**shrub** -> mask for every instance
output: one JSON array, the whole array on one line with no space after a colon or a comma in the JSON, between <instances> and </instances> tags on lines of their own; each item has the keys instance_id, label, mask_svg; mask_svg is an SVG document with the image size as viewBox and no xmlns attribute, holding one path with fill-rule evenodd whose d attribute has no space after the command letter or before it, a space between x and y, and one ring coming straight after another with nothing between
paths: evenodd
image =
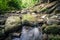
<instances>
[{"instance_id":1,"label":"shrub","mask_svg":"<svg viewBox=\"0 0 60 40\"><path fill-rule=\"evenodd\" d=\"M22 2L21 7L26 8L34 6L37 2L38 3L39 0L22 0Z\"/></svg>"},{"instance_id":2,"label":"shrub","mask_svg":"<svg viewBox=\"0 0 60 40\"><path fill-rule=\"evenodd\" d=\"M9 8L10 6L13 10L13 8L18 9L22 8L21 7L21 0L11 0L8 2Z\"/></svg>"},{"instance_id":3,"label":"shrub","mask_svg":"<svg viewBox=\"0 0 60 40\"><path fill-rule=\"evenodd\" d=\"M8 8L7 1L5 0L0 0L0 11L3 10L8 10Z\"/></svg>"},{"instance_id":4,"label":"shrub","mask_svg":"<svg viewBox=\"0 0 60 40\"><path fill-rule=\"evenodd\" d=\"M9 2L9 6L11 6L19 9L24 8L32 7L33 6L37 3L38 3L39 0L12 0Z\"/></svg>"},{"instance_id":5,"label":"shrub","mask_svg":"<svg viewBox=\"0 0 60 40\"><path fill-rule=\"evenodd\" d=\"M39 0L0 0L0 11L3 11L13 9L19 9L28 8L33 6L37 3L38 3Z\"/></svg>"}]
</instances>

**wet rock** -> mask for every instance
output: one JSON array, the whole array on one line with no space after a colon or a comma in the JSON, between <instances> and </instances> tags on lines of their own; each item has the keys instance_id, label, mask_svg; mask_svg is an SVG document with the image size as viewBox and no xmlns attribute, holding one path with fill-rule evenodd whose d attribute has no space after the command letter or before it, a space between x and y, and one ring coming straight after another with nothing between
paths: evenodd
<instances>
[{"instance_id":1,"label":"wet rock","mask_svg":"<svg viewBox=\"0 0 60 40\"><path fill-rule=\"evenodd\" d=\"M43 23L44 21L45 20L41 18L36 21L39 23Z\"/></svg>"},{"instance_id":2,"label":"wet rock","mask_svg":"<svg viewBox=\"0 0 60 40\"><path fill-rule=\"evenodd\" d=\"M43 36L43 40L48 40L48 35L44 33Z\"/></svg>"},{"instance_id":3,"label":"wet rock","mask_svg":"<svg viewBox=\"0 0 60 40\"><path fill-rule=\"evenodd\" d=\"M19 16L11 16L7 18L5 25L5 31L7 31L12 30L12 31L16 29L16 27L17 29L19 25L20 27L20 23L21 21Z\"/></svg>"},{"instance_id":4,"label":"wet rock","mask_svg":"<svg viewBox=\"0 0 60 40\"><path fill-rule=\"evenodd\" d=\"M57 14L59 21L60 19L60 14Z\"/></svg>"},{"instance_id":5,"label":"wet rock","mask_svg":"<svg viewBox=\"0 0 60 40\"><path fill-rule=\"evenodd\" d=\"M49 24L58 24L60 21L59 20L59 16L55 15L50 15L50 16L46 18L46 23Z\"/></svg>"},{"instance_id":6,"label":"wet rock","mask_svg":"<svg viewBox=\"0 0 60 40\"><path fill-rule=\"evenodd\" d=\"M0 15L0 25L4 25L6 20L6 17L4 15Z\"/></svg>"},{"instance_id":7,"label":"wet rock","mask_svg":"<svg viewBox=\"0 0 60 40\"><path fill-rule=\"evenodd\" d=\"M47 22L47 24L58 24L60 21L55 19L48 19Z\"/></svg>"},{"instance_id":8,"label":"wet rock","mask_svg":"<svg viewBox=\"0 0 60 40\"><path fill-rule=\"evenodd\" d=\"M20 33L15 32L10 34L12 35L10 36L15 37L20 37Z\"/></svg>"},{"instance_id":9,"label":"wet rock","mask_svg":"<svg viewBox=\"0 0 60 40\"><path fill-rule=\"evenodd\" d=\"M60 22L60 16L58 15L54 15L50 16L48 19L47 17L47 22L46 20L47 24L59 24Z\"/></svg>"},{"instance_id":10,"label":"wet rock","mask_svg":"<svg viewBox=\"0 0 60 40\"><path fill-rule=\"evenodd\" d=\"M44 19L46 16L47 18L47 14L45 14L40 17Z\"/></svg>"},{"instance_id":11,"label":"wet rock","mask_svg":"<svg viewBox=\"0 0 60 40\"><path fill-rule=\"evenodd\" d=\"M59 17L56 15L54 15L49 18L57 19Z\"/></svg>"},{"instance_id":12,"label":"wet rock","mask_svg":"<svg viewBox=\"0 0 60 40\"><path fill-rule=\"evenodd\" d=\"M0 25L0 28L3 28L3 30L5 25Z\"/></svg>"},{"instance_id":13,"label":"wet rock","mask_svg":"<svg viewBox=\"0 0 60 40\"><path fill-rule=\"evenodd\" d=\"M5 40L12 40L11 35L8 35L7 39L6 37ZM3 40L4 40L4 39L3 38Z\"/></svg>"},{"instance_id":14,"label":"wet rock","mask_svg":"<svg viewBox=\"0 0 60 40\"><path fill-rule=\"evenodd\" d=\"M0 37L2 37L6 34L3 33L6 31L3 30L5 29L0 27Z\"/></svg>"},{"instance_id":15,"label":"wet rock","mask_svg":"<svg viewBox=\"0 0 60 40\"><path fill-rule=\"evenodd\" d=\"M20 11L16 11L17 14L22 12Z\"/></svg>"},{"instance_id":16,"label":"wet rock","mask_svg":"<svg viewBox=\"0 0 60 40\"><path fill-rule=\"evenodd\" d=\"M50 18L59 20L60 18L60 14L55 14L57 15L52 15Z\"/></svg>"},{"instance_id":17,"label":"wet rock","mask_svg":"<svg viewBox=\"0 0 60 40\"><path fill-rule=\"evenodd\" d=\"M60 5L56 8L55 13L55 14L60 13Z\"/></svg>"}]
</instances>

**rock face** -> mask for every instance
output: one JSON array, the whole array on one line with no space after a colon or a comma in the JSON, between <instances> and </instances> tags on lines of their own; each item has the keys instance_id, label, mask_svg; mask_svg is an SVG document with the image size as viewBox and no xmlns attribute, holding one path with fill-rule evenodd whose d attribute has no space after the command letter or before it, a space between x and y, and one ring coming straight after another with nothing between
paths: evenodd
<instances>
[{"instance_id":1,"label":"rock face","mask_svg":"<svg viewBox=\"0 0 60 40\"><path fill-rule=\"evenodd\" d=\"M12 30L16 28L20 25L20 17L18 16L11 16L7 18L5 25L5 31Z\"/></svg>"}]
</instances>

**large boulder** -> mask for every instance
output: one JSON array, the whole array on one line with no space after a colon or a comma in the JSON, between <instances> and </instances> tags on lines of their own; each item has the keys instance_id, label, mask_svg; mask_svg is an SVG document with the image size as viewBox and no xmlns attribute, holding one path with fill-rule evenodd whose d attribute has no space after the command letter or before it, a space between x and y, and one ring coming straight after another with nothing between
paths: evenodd
<instances>
[{"instance_id":1,"label":"large boulder","mask_svg":"<svg viewBox=\"0 0 60 40\"><path fill-rule=\"evenodd\" d=\"M11 16L7 18L5 25L5 31L9 31L12 30L12 31L17 29L20 25L20 23L21 21L19 16Z\"/></svg>"}]
</instances>

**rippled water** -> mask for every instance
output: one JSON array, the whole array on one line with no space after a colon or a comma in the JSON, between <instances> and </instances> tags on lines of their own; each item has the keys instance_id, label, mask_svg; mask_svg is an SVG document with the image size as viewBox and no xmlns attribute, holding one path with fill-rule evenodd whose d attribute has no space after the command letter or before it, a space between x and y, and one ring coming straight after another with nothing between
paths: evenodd
<instances>
[{"instance_id":1,"label":"rippled water","mask_svg":"<svg viewBox=\"0 0 60 40\"><path fill-rule=\"evenodd\" d=\"M39 31L39 28L35 27L27 30L26 27L23 27L22 29L22 33L20 37L21 38L13 38L13 40L42 40L42 32Z\"/></svg>"}]
</instances>

